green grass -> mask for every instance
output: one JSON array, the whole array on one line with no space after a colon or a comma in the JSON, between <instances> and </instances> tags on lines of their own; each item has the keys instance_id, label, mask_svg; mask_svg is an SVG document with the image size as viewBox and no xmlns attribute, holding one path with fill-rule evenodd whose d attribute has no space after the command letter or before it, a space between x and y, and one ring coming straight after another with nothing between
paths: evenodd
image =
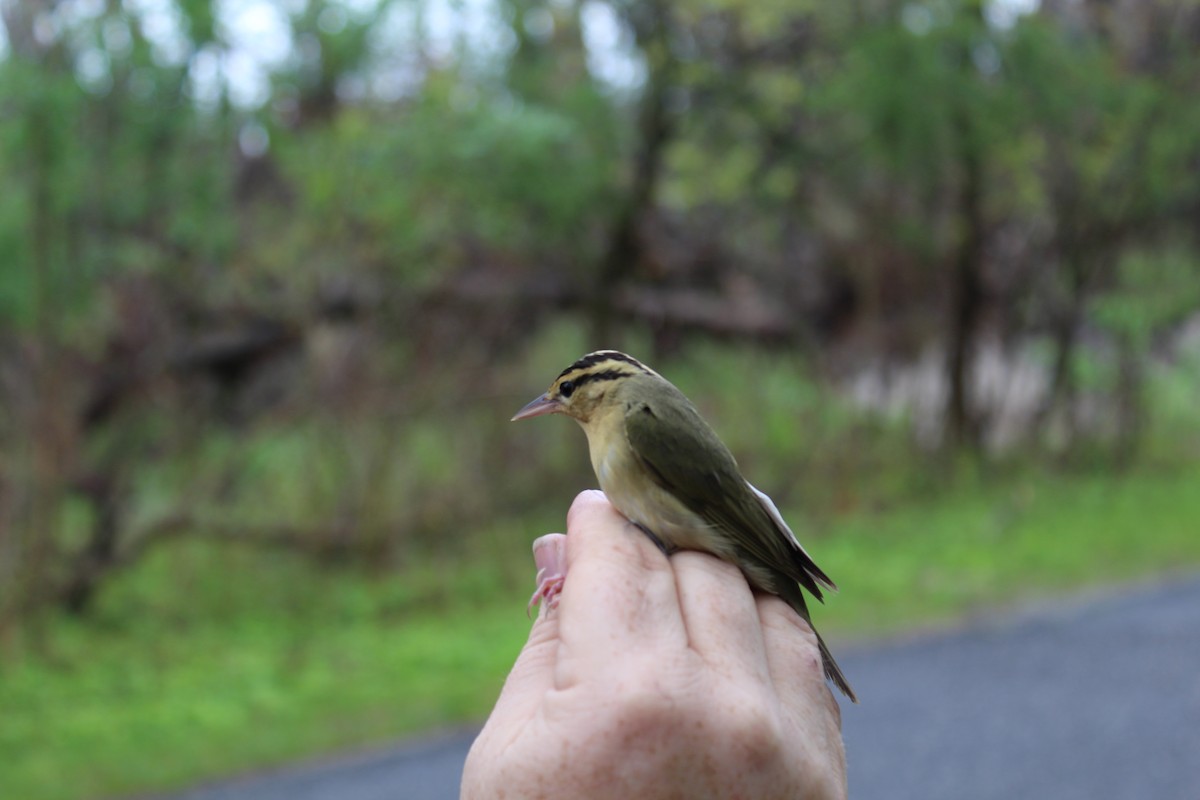
<instances>
[{"instance_id":1,"label":"green grass","mask_svg":"<svg viewBox=\"0 0 1200 800\"><path fill-rule=\"evenodd\" d=\"M104 797L166 789L331 750L357 747L485 716L530 625L522 611L533 573L524 543L554 524L550 518L494 531L495 551L456 565L437 560L397 574L314 570L299 558L195 544L162 551L113 586L88 624L54 619L45 625L38 656L28 644L0 665L0 780L5 796L34 800ZM833 639L857 638L962 618L978 611L1054 595L1085 584L1123 581L1200 566L1200 466L1142 469L1122 477L1041 473L990 480L966 480L937 497L831 517L820 533L805 536L815 556L843 588L814 618Z\"/></svg>"},{"instance_id":2,"label":"green grass","mask_svg":"<svg viewBox=\"0 0 1200 800\"><path fill-rule=\"evenodd\" d=\"M1078 586L1127 581L1157 574L1200 567L1200 468L1192 466L1161 474L1148 470L1123 476L1041 474L1013 479L1000 486L971 488L884 514L850 516L837 524L828 538L813 546L823 567L838 580L842 592L816 614L832 632L867 635L957 619L981 610L1025 603L1032 598L1050 597Z\"/></svg>"},{"instance_id":3,"label":"green grass","mask_svg":"<svg viewBox=\"0 0 1200 800\"><path fill-rule=\"evenodd\" d=\"M445 608L391 606L396 593L382 583L367 584L351 576L310 576L313 595L288 611L267 599L257 607L219 609L206 621L201 607L179 614L176 609L146 608L128 623L118 624L110 603L96 626L58 622L49 631L51 656L22 658L0 670L0 783L4 796L33 799L101 797L185 786L191 782L333 749L358 746L475 717L493 702L508 667L528 628L518 591L491 603L456 602ZM266 593L279 574L262 564ZM245 569L223 573L231 580L252 578Z\"/></svg>"}]
</instances>

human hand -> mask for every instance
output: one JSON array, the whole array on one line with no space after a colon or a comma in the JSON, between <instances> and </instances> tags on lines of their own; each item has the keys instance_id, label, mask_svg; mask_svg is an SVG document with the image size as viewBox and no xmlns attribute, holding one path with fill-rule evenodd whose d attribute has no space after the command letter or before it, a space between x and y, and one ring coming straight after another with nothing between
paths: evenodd
<instances>
[{"instance_id":1,"label":"human hand","mask_svg":"<svg viewBox=\"0 0 1200 800\"><path fill-rule=\"evenodd\" d=\"M703 553L680 552L668 559L596 490L578 496L567 515L568 536L550 535L534 544L538 565L570 572L555 609L544 604L488 721L471 749L464 770L461 798L690 798L845 798L846 778L839 706L824 682L816 639L810 627L779 598L753 594L737 568Z\"/></svg>"}]
</instances>

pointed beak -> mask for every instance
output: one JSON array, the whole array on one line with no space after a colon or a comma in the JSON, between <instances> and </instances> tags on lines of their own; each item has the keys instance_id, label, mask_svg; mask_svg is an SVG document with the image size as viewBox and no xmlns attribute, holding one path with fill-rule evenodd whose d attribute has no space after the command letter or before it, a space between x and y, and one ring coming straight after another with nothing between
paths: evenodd
<instances>
[{"instance_id":1,"label":"pointed beak","mask_svg":"<svg viewBox=\"0 0 1200 800\"><path fill-rule=\"evenodd\" d=\"M543 394L520 409L511 419L511 421L516 421L558 412L562 410L562 406L558 400L549 398L546 394Z\"/></svg>"}]
</instances>

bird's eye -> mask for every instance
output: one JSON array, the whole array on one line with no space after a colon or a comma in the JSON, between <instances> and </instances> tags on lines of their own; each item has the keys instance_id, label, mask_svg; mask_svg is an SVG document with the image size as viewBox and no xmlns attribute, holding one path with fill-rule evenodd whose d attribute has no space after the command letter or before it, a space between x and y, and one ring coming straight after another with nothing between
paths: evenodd
<instances>
[{"instance_id":1,"label":"bird's eye","mask_svg":"<svg viewBox=\"0 0 1200 800\"><path fill-rule=\"evenodd\" d=\"M559 385L559 392L562 397L569 398L573 393L576 387L574 382L568 380Z\"/></svg>"}]
</instances>

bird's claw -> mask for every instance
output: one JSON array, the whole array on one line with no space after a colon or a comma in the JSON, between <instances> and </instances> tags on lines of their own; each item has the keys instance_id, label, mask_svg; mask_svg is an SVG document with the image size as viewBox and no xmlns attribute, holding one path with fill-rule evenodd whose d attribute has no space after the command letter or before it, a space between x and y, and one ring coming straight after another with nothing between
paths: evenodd
<instances>
[{"instance_id":1,"label":"bird's claw","mask_svg":"<svg viewBox=\"0 0 1200 800\"><path fill-rule=\"evenodd\" d=\"M559 574L548 576L546 568L539 569L536 576L537 586L527 605L527 616L529 616L532 609L544 601L548 609L553 609L557 607L559 599L565 580L563 576Z\"/></svg>"},{"instance_id":2,"label":"bird's claw","mask_svg":"<svg viewBox=\"0 0 1200 800\"><path fill-rule=\"evenodd\" d=\"M533 608L544 601L547 609L557 608L559 595L562 591L567 571L565 536L559 533L551 533L540 537L534 541L532 549L537 570L535 579L537 586L527 605L527 617Z\"/></svg>"}]
</instances>

